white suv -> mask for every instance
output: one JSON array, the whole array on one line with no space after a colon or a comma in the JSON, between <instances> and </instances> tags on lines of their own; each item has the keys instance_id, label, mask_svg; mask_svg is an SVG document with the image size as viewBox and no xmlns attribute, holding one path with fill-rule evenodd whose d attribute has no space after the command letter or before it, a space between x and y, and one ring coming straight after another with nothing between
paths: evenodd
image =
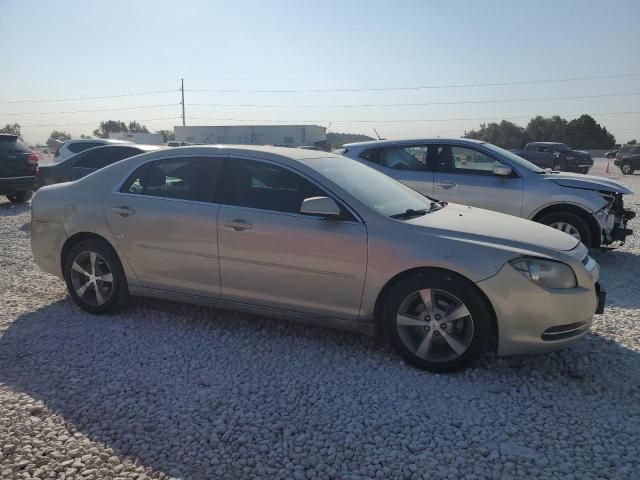
<instances>
[{"instance_id":1,"label":"white suv","mask_svg":"<svg viewBox=\"0 0 640 480\"><path fill-rule=\"evenodd\" d=\"M130 144L134 142L124 140L97 138L88 138L86 139L81 139L67 140L59 147L54 156L53 162L58 163L74 155L90 148L106 145L115 144Z\"/></svg>"}]
</instances>

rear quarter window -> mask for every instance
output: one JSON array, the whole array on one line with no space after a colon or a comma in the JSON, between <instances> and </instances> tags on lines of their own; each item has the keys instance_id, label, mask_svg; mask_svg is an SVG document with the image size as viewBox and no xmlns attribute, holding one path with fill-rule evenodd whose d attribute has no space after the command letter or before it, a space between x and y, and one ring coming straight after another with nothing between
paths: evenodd
<instances>
[{"instance_id":1,"label":"rear quarter window","mask_svg":"<svg viewBox=\"0 0 640 480\"><path fill-rule=\"evenodd\" d=\"M68 145L69 150L74 153L78 153L93 147L101 146L103 144L99 142L75 142Z\"/></svg>"}]
</instances>

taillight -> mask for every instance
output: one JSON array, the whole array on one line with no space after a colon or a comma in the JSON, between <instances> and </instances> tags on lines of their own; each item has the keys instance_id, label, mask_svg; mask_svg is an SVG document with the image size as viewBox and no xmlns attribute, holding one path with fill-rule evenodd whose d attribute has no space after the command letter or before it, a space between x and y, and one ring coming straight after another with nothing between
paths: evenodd
<instances>
[{"instance_id":1,"label":"taillight","mask_svg":"<svg viewBox=\"0 0 640 480\"><path fill-rule=\"evenodd\" d=\"M30 153L27 158L27 161L34 162L38 163L39 162L39 158L37 154L33 153Z\"/></svg>"}]
</instances>

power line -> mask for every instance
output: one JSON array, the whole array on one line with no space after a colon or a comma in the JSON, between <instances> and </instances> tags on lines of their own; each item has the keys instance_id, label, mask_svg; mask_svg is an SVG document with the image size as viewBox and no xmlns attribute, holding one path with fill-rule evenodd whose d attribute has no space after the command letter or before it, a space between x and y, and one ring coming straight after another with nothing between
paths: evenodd
<instances>
[{"instance_id":1,"label":"power line","mask_svg":"<svg viewBox=\"0 0 640 480\"><path fill-rule=\"evenodd\" d=\"M174 107L180 105L177 103L171 103L169 104L160 104L118 108L98 109L79 110L71 111L47 112L32 112L10 113L4 113L0 115L5 116L11 116L34 115L51 115L83 113L101 112L118 111L144 109L164 107L168 107L170 106Z\"/></svg>"},{"instance_id":2,"label":"power line","mask_svg":"<svg viewBox=\"0 0 640 480\"><path fill-rule=\"evenodd\" d=\"M399 91L412 90L480 87L493 86L510 86L543 84L568 82L635 77L640 76L640 73L590 76L565 78L531 80L523 81L453 84L422 85L416 86L396 87L325 89L283 89L279 90L223 89L196 89L184 90L190 92L245 93L316 93L349 92ZM0 104L39 103L94 100L171 93L175 93L181 89L162 90L97 96L42 99L0 100Z\"/></svg>"},{"instance_id":3,"label":"power line","mask_svg":"<svg viewBox=\"0 0 640 480\"><path fill-rule=\"evenodd\" d=\"M308 123L325 123L331 121L335 123L403 123L436 122L463 121L476 121L520 119L531 118L539 114L528 114L526 115L503 117L473 117L460 118L416 119L382 120L374 120L368 119L364 120L356 119L350 119L342 120L330 119L284 120L262 119L215 118L209 117L190 117L191 119L196 120L231 121L244 122L293 123L291 122ZM627 115L640 114L640 111L629 111L625 112L604 112L590 114L594 116L611 115ZM579 116L583 113L573 113L569 114L565 113L563 115L569 117Z\"/></svg>"},{"instance_id":4,"label":"power line","mask_svg":"<svg viewBox=\"0 0 640 480\"><path fill-rule=\"evenodd\" d=\"M42 127L61 127L84 126L95 126L97 122L89 122L85 123L81 123L61 124L44 124L24 125L20 125L21 128ZM168 120L172 120L179 119L182 117L167 117L144 119L139 119L135 121L142 122L146 122Z\"/></svg>"},{"instance_id":5,"label":"power line","mask_svg":"<svg viewBox=\"0 0 640 480\"><path fill-rule=\"evenodd\" d=\"M493 86L506 86L527 85L542 84L592 80L634 77L640 76L640 73L631 73L627 74L606 75L553 79L546 79L522 81L498 82L485 83L451 84L427 85L399 87L362 88L354 89L300 89L266 90L220 89L209 89L187 90L193 92L239 93L320 93L343 92L362 92L385 91L401 91L430 89L461 88Z\"/></svg>"},{"instance_id":6,"label":"power line","mask_svg":"<svg viewBox=\"0 0 640 480\"><path fill-rule=\"evenodd\" d=\"M343 104L327 105L317 104L295 105L269 104L229 104L201 103L187 104L191 106L233 107L262 108L357 108L380 107L396 107L419 106L446 105L451 105L474 104L524 102L575 99L583 99L626 96L635 96L640 95L640 92L625 92L621 93L605 94L549 97L509 99L476 100L462 101L443 101L414 103L370 104Z\"/></svg>"},{"instance_id":7,"label":"power line","mask_svg":"<svg viewBox=\"0 0 640 480\"><path fill-rule=\"evenodd\" d=\"M85 97L62 98L56 99L35 99L13 100L0 100L0 103L5 104L34 103L62 102L71 101L91 100L115 98L160 94L167 93L174 93L178 90L173 89L169 90L165 90L141 92L121 94L101 96Z\"/></svg>"}]
</instances>

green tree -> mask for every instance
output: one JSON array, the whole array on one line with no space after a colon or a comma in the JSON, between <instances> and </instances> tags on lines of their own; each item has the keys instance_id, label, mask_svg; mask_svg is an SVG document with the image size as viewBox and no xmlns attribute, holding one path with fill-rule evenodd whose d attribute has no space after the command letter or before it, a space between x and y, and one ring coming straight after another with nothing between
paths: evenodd
<instances>
[{"instance_id":1,"label":"green tree","mask_svg":"<svg viewBox=\"0 0 640 480\"><path fill-rule=\"evenodd\" d=\"M56 140L62 141L63 142L72 138L70 133L63 131L53 130L50 135L49 138Z\"/></svg>"},{"instance_id":2,"label":"green tree","mask_svg":"<svg viewBox=\"0 0 640 480\"><path fill-rule=\"evenodd\" d=\"M13 123L15 124L6 124L6 126L2 128L0 128L0 133L18 135L16 136L21 137L21 128L19 124L17 123Z\"/></svg>"},{"instance_id":3,"label":"green tree","mask_svg":"<svg viewBox=\"0 0 640 480\"><path fill-rule=\"evenodd\" d=\"M526 131L531 141L565 142L567 134L567 121L556 114L555 116L547 117L537 116L531 119L526 127Z\"/></svg>"},{"instance_id":4,"label":"green tree","mask_svg":"<svg viewBox=\"0 0 640 480\"><path fill-rule=\"evenodd\" d=\"M155 133L159 133L163 135L163 142L167 143L166 142L175 140L175 136L174 133L169 130L160 130Z\"/></svg>"},{"instance_id":5,"label":"green tree","mask_svg":"<svg viewBox=\"0 0 640 480\"><path fill-rule=\"evenodd\" d=\"M128 126L128 131L132 133L149 133L149 132L146 126L142 125L136 121L131 121Z\"/></svg>"},{"instance_id":6,"label":"green tree","mask_svg":"<svg viewBox=\"0 0 640 480\"><path fill-rule=\"evenodd\" d=\"M567 124L567 130L565 139L565 143L580 148L594 149L613 148L615 145L615 137L607 131L606 127L602 127L589 115L584 114L578 118L571 121Z\"/></svg>"},{"instance_id":7,"label":"green tree","mask_svg":"<svg viewBox=\"0 0 640 480\"><path fill-rule=\"evenodd\" d=\"M128 132L127 125L121 121L109 120L100 122L100 127L93 131L93 134L98 137L104 138L108 138L109 133L124 132Z\"/></svg>"},{"instance_id":8,"label":"green tree","mask_svg":"<svg viewBox=\"0 0 640 480\"><path fill-rule=\"evenodd\" d=\"M524 128L503 119L499 124L494 122L489 124L483 123L478 130L473 130L465 133L464 137L485 141L496 145L506 149L511 149L520 148L529 141L529 137Z\"/></svg>"},{"instance_id":9,"label":"green tree","mask_svg":"<svg viewBox=\"0 0 640 480\"><path fill-rule=\"evenodd\" d=\"M636 139L633 139L628 142L626 143L629 145L635 145L637 143Z\"/></svg>"}]
</instances>

